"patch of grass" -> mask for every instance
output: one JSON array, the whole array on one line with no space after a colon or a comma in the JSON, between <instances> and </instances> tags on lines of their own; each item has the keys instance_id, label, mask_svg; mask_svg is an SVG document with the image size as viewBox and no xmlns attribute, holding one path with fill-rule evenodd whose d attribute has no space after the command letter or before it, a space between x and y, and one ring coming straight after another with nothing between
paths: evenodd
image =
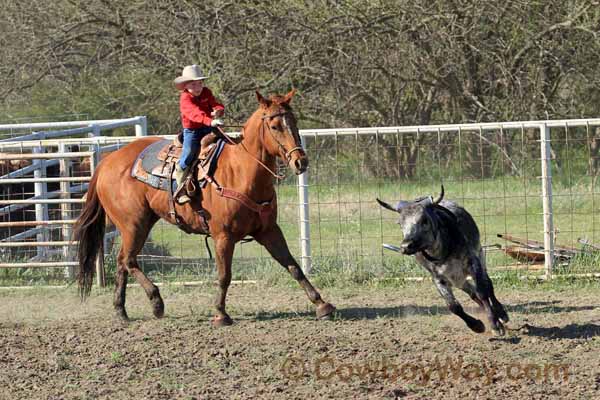
<instances>
[{"instance_id":1,"label":"patch of grass","mask_svg":"<svg viewBox=\"0 0 600 400\"><path fill-rule=\"evenodd\" d=\"M124 360L124 356L121 352L115 351L114 351L110 353L110 359L112 364L119 365L123 364Z\"/></svg>"}]
</instances>

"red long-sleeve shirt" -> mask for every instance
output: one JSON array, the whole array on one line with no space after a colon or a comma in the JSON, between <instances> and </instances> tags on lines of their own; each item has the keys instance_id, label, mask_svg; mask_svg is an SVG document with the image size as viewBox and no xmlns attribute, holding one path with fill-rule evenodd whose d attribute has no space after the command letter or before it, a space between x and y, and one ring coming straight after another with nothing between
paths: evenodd
<instances>
[{"instance_id":1,"label":"red long-sleeve shirt","mask_svg":"<svg viewBox=\"0 0 600 400\"><path fill-rule=\"evenodd\" d=\"M180 109L182 124L184 128L193 129L209 126L212 121L211 112L219 109L224 110L224 106L217 101L210 90L205 87L199 96L195 97L192 94L185 90L181 92L180 99Z\"/></svg>"}]
</instances>

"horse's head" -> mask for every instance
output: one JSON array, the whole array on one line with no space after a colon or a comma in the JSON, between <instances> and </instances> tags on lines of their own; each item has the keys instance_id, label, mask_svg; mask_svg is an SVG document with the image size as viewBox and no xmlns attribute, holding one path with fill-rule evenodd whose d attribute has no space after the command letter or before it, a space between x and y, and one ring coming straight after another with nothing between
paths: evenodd
<instances>
[{"instance_id":1,"label":"horse's head","mask_svg":"<svg viewBox=\"0 0 600 400\"><path fill-rule=\"evenodd\" d=\"M262 140L266 150L271 155L281 157L296 174L300 174L306 171L308 167L308 159L302 145L295 117L290 106L291 99L295 93L295 88L284 96L278 95L274 95L267 99L262 96L257 90L256 95L260 104L261 132Z\"/></svg>"}]
</instances>

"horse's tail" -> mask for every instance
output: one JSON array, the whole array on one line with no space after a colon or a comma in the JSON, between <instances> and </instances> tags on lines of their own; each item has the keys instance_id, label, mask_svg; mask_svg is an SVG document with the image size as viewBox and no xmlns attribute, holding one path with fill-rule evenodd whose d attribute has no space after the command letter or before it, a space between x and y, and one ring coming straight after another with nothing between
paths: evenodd
<instances>
[{"instance_id":1,"label":"horse's tail","mask_svg":"<svg viewBox=\"0 0 600 400\"><path fill-rule=\"evenodd\" d=\"M103 256L103 241L105 229L105 212L97 194L96 188L99 169L96 171L89 184L86 201L82 211L74 226L73 234L73 238L78 240L77 252L79 265L77 278L81 299L84 300L90 294L94 276L95 268L95 262L98 256Z\"/></svg>"}]
</instances>

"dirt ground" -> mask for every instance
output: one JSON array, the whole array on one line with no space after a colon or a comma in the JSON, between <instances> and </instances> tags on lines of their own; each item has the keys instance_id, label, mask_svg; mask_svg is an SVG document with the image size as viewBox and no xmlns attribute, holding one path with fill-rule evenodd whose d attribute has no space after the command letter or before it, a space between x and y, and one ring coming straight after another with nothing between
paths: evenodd
<instances>
[{"instance_id":1,"label":"dirt ground","mask_svg":"<svg viewBox=\"0 0 600 400\"><path fill-rule=\"evenodd\" d=\"M326 288L321 294L340 309L333 321L316 321L310 304L300 289L249 284L232 286L228 298L228 309L236 324L226 328L213 328L210 323L215 288L207 286L161 288L166 305L166 318L156 321L141 288L129 288L127 304L131 322L125 326L112 318L112 292L95 289L88 302L80 305L74 289L0 290L0 399L252 399L259 398L292 399L350 398L463 399L600 399L600 286L528 289L500 288L497 297L506 304L511 320L506 338L495 338L488 332L479 335L470 332L459 319L449 314L431 284L422 283L401 287ZM477 310L461 295L469 313Z\"/></svg>"}]
</instances>

